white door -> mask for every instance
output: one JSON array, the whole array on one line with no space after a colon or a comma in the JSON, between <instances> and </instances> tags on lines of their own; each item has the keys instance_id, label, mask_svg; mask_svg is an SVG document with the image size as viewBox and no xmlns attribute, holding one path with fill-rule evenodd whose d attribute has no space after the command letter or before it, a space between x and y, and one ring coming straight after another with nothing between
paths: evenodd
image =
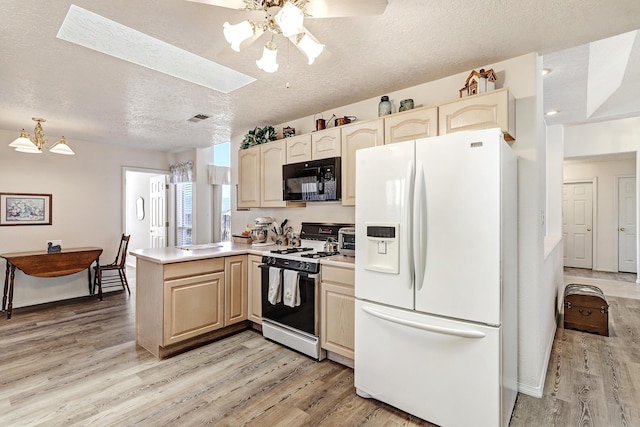
<instances>
[{"instance_id":1,"label":"white door","mask_svg":"<svg viewBox=\"0 0 640 427\"><path fill-rule=\"evenodd\" d=\"M501 132L496 128L484 131L462 132L416 141L416 167L414 237L420 244L413 244L416 255L416 310L432 314L496 325L501 323L500 303L501 299L501 150L503 144Z\"/></svg>"},{"instance_id":2,"label":"white door","mask_svg":"<svg viewBox=\"0 0 640 427\"><path fill-rule=\"evenodd\" d=\"M563 193L563 230L564 252L564 266L592 269L592 253L593 249L592 245L593 235L592 231L593 205L593 184L589 182L587 183L568 183L564 184Z\"/></svg>"},{"instance_id":3,"label":"white door","mask_svg":"<svg viewBox=\"0 0 640 427\"><path fill-rule=\"evenodd\" d=\"M167 211L166 194L167 190L166 185L166 176L163 175L150 178L150 246L154 248L167 246Z\"/></svg>"},{"instance_id":4,"label":"white door","mask_svg":"<svg viewBox=\"0 0 640 427\"><path fill-rule=\"evenodd\" d=\"M411 224L411 196L413 177L414 141L364 148L354 151L356 168L355 187L357 194L355 214L356 222L356 257L355 294L358 298L410 309L414 309L413 266L413 259L411 255L411 241L412 237ZM395 240L367 238L368 227L373 223L380 227L387 226L397 227L397 235ZM376 235L373 228L369 234Z\"/></svg>"},{"instance_id":5,"label":"white door","mask_svg":"<svg viewBox=\"0 0 640 427\"><path fill-rule=\"evenodd\" d=\"M506 425L500 421L509 418L501 413L501 380L500 329L479 324L468 323L356 300L355 307L355 391L361 396L369 396L436 424L444 426L495 426Z\"/></svg>"},{"instance_id":6,"label":"white door","mask_svg":"<svg viewBox=\"0 0 640 427\"><path fill-rule=\"evenodd\" d=\"M618 179L618 249L618 271L624 272L637 273L636 232L636 177L622 177Z\"/></svg>"}]
</instances>

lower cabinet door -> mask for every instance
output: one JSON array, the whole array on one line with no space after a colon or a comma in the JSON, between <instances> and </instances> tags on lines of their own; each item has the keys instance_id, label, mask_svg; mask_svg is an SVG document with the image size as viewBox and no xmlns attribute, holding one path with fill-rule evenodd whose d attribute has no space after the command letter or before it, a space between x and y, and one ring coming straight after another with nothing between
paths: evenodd
<instances>
[{"instance_id":1,"label":"lower cabinet door","mask_svg":"<svg viewBox=\"0 0 640 427\"><path fill-rule=\"evenodd\" d=\"M262 264L262 257L255 255L248 255L248 262L248 319L255 323L262 324L261 287L261 270L259 266Z\"/></svg>"},{"instance_id":2,"label":"lower cabinet door","mask_svg":"<svg viewBox=\"0 0 640 427\"><path fill-rule=\"evenodd\" d=\"M224 311L224 272L220 272L173 280L164 281L164 314L163 337L165 346L215 330L223 327Z\"/></svg>"},{"instance_id":3,"label":"lower cabinet door","mask_svg":"<svg viewBox=\"0 0 640 427\"><path fill-rule=\"evenodd\" d=\"M355 333L354 324L355 300L353 287L344 286L337 284L327 283L323 282L321 286L321 303L322 309L321 332L321 344L322 348L333 352L353 360L354 358L354 337Z\"/></svg>"},{"instance_id":4,"label":"lower cabinet door","mask_svg":"<svg viewBox=\"0 0 640 427\"><path fill-rule=\"evenodd\" d=\"M247 255L238 255L225 258L225 318L224 325L226 326L243 321L247 319Z\"/></svg>"}]
</instances>

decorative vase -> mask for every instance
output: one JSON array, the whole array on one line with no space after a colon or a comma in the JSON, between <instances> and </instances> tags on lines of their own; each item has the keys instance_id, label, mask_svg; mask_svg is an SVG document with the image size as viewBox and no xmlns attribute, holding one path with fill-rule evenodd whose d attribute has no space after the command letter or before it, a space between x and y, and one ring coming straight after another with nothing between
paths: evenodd
<instances>
[{"instance_id":1,"label":"decorative vase","mask_svg":"<svg viewBox=\"0 0 640 427\"><path fill-rule=\"evenodd\" d=\"M378 111L378 117L391 114L391 107L392 109L391 103L389 100L388 96L382 96L379 104Z\"/></svg>"}]
</instances>

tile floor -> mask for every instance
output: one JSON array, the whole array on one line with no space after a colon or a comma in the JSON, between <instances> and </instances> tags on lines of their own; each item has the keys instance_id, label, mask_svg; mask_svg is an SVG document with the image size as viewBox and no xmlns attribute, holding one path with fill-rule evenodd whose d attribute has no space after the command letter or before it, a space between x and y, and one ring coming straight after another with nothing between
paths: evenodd
<instances>
[{"instance_id":1,"label":"tile floor","mask_svg":"<svg viewBox=\"0 0 640 427\"><path fill-rule=\"evenodd\" d=\"M640 284L636 283L637 278L637 274L631 273L621 273L603 272L577 268L571 268L565 267L564 272L564 284L578 283L592 285L599 287L606 296L610 296L637 299L640 299Z\"/></svg>"}]
</instances>

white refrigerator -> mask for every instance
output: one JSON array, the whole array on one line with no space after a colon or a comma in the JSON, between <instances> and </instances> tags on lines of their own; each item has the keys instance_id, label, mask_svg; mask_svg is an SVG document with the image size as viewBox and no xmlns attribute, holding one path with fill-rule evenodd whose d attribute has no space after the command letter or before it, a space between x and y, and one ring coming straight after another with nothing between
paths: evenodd
<instances>
[{"instance_id":1,"label":"white refrigerator","mask_svg":"<svg viewBox=\"0 0 640 427\"><path fill-rule=\"evenodd\" d=\"M430 422L444 426L508 426L517 391L517 159L498 128L478 131L464 132L359 150L356 155L356 235L355 282L356 307L355 320L355 386L358 396L380 400Z\"/></svg>"}]
</instances>

